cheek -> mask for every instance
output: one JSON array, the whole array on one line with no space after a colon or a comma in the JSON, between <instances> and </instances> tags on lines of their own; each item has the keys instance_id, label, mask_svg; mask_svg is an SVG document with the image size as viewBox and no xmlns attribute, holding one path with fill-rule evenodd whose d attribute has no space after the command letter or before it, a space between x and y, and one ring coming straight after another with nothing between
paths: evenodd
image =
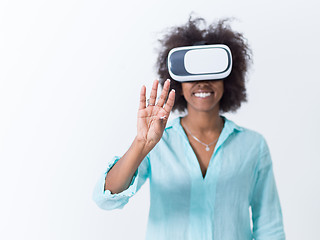
<instances>
[{"instance_id":1,"label":"cheek","mask_svg":"<svg viewBox=\"0 0 320 240\"><path fill-rule=\"evenodd\" d=\"M222 85L221 91L221 95L225 94L224 93L224 87Z\"/></svg>"},{"instance_id":2,"label":"cheek","mask_svg":"<svg viewBox=\"0 0 320 240\"><path fill-rule=\"evenodd\" d=\"M223 80L221 83L220 81L219 87L218 85L219 91L221 94L222 96L224 92L224 85Z\"/></svg>"},{"instance_id":3,"label":"cheek","mask_svg":"<svg viewBox=\"0 0 320 240\"><path fill-rule=\"evenodd\" d=\"M189 84L187 83L182 83L181 88L181 95L184 96L184 93L188 93L188 91L190 88Z\"/></svg>"}]
</instances>

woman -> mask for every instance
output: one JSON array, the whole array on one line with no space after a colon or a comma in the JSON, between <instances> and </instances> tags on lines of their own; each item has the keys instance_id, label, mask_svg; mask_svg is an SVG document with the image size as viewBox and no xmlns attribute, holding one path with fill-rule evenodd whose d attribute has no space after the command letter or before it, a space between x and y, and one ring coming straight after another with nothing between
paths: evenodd
<instances>
[{"instance_id":1,"label":"woman","mask_svg":"<svg viewBox=\"0 0 320 240\"><path fill-rule=\"evenodd\" d=\"M157 64L161 84L163 88L160 98L156 101L158 81L154 81L149 100L146 106L146 86L141 87L137 126L137 135L128 151L121 157L114 157L96 186L93 197L98 206L104 209L122 208L144 183L148 177L150 181L150 209L146 239L204 239L227 240L260 239L276 240L285 239L282 220L282 213L272 168L272 163L267 143L261 134L238 125L220 114L224 112L235 112L246 100L245 77L250 59L250 51L242 34L235 32L223 21L211 25L206 29L200 29L199 24L204 23L203 19L190 19L184 26L174 27L161 41L162 45ZM198 45L200 44L225 44L231 49L233 64L231 74L223 80L185 82L181 83L170 79L167 64L167 57L170 50L176 47ZM172 109L187 113L184 117L179 117L167 123L169 115ZM250 207L252 214L253 230L250 225Z\"/></svg>"}]
</instances>

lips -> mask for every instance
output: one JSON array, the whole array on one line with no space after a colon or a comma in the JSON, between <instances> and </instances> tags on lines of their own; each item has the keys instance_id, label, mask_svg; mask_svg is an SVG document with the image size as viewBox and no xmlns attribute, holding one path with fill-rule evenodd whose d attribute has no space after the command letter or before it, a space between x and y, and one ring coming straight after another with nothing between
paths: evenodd
<instances>
[{"instance_id":1,"label":"lips","mask_svg":"<svg viewBox=\"0 0 320 240\"><path fill-rule=\"evenodd\" d=\"M197 97L204 98L208 97L212 94L214 93L211 92L199 92L192 94Z\"/></svg>"},{"instance_id":2,"label":"lips","mask_svg":"<svg viewBox=\"0 0 320 240\"><path fill-rule=\"evenodd\" d=\"M214 94L214 92L210 89L197 89L196 91L191 94L195 96L195 97L204 98L208 97Z\"/></svg>"}]
</instances>

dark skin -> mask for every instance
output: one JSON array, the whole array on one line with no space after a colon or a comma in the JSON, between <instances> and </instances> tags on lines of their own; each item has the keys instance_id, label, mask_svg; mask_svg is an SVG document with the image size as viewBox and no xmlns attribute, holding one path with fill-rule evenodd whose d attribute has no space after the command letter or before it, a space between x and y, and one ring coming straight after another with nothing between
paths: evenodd
<instances>
[{"instance_id":1,"label":"dark skin","mask_svg":"<svg viewBox=\"0 0 320 240\"><path fill-rule=\"evenodd\" d=\"M109 190L113 193L118 193L128 188L135 172L144 158L155 146L159 142L161 138L174 103L175 95L174 91L169 91L170 81L165 82L160 98L157 103L156 100L158 85L158 81L154 81L150 96L149 105L146 107L146 89L144 85L141 89L140 96L140 102L137 119L137 135L129 149L110 170L106 177L105 190ZM223 94L223 80L218 81L199 81L186 83L182 83L183 94L187 102L188 114L180 121L183 127L187 126L192 133L203 142L208 143L212 142L218 138L223 126L223 121L219 116L219 102ZM205 151L205 147L201 144L194 140L191 136L187 134L191 145L197 157L203 177L205 176L206 172L215 144L210 146L210 152ZM210 93L208 97L201 98L194 95L197 92L202 92L202 94ZM168 98L166 105L164 100Z\"/></svg>"},{"instance_id":2,"label":"dark skin","mask_svg":"<svg viewBox=\"0 0 320 240\"><path fill-rule=\"evenodd\" d=\"M194 151L199 163L203 178L205 178L206 172L215 147L216 143L212 144L209 151L205 151L205 146L194 139L186 129L187 128L197 138L204 143L208 144L216 141L219 137L224 125L223 119L219 116L219 103L224 91L223 84L223 80L215 80L211 81L198 81L182 83L182 92L187 102L188 115L181 119L181 124L187 134L190 144Z\"/></svg>"},{"instance_id":3,"label":"dark skin","mask_svg":"<svg viewBox=\"0 0 320 240\"><path fill-rule=\"evenodd\" d=\"M146 87L142 86L140 94L140 102L137 117L137 134L132 144L128 150L111 169L106 176L105 190L109 189L111 193L118 193L128 188L135 172L144 158L155 146L160 140L166 125L175 100L175 91L173 90L169 92L170 82L168 79L165 83L158 102L156 102L159 81L157 79L153 84L149 100L149 105L146 105ZM168 98L167 103L164 102Z\"/></svg>"}]
</instances>

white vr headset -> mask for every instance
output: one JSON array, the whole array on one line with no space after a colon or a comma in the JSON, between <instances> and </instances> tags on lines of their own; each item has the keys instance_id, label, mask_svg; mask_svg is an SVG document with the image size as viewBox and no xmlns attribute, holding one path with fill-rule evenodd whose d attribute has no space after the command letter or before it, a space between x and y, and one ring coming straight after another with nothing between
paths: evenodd
<instances>
[{"instance_id":1,"label":"white vr headset","mask_svg":"<svg viewBox=\"0 0 320 240\"><path fill-rule=\"evenodd\" d=\"M168 55L168 68L170 76L175 80L181 82L195 81L202 80L217 80L225 78L230 74L232 67L232 57L231 52L228 46L221 44L215 44L211 45L190 46L182 47L178 47L171 50Z\"/></svg>"}]
</instances>

